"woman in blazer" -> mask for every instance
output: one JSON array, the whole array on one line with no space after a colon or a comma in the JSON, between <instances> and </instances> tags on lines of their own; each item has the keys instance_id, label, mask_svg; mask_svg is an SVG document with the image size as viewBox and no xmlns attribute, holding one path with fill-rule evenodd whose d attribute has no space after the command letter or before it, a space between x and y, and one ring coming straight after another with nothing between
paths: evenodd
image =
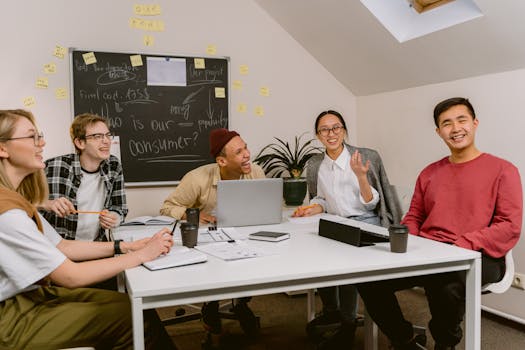
<instances>
[{"instance_id":1,"label":"woman in blazer","mask_svg":"<svg viewBox=\"0 0 525 350\"><path fill-rule=\"evenodd\" d=\"M346 144L347 130L346 124L340 113L331 110L320 113L315 122L315 132L319 141L325 146L325 152L312 157L307 164L307 179L310 198L310 205L306 207L299 207L293 216L309 216L325 212L373 224L387 227L393 223L398 223L401 217L397 199L390 185L379 154L374 150L356 147ZM316 337L323 333L324 327L328 328L340 322L340 327L336 333L327 339L320 337L320 349L344 348L353 342L357 304L357 289L352 285L321 288L318 289L323 305L323 313L308 324L307 331L311 336Z\"/></svg>"}]
</instances>

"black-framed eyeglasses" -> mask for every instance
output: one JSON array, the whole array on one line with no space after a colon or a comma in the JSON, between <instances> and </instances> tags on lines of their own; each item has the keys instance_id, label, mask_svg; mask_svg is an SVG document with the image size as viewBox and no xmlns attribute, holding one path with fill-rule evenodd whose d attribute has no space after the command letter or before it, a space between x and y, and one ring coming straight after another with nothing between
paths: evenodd
<instances>
[{"instance_id":1,"label":"black-framed eyeglasses","mask_svg":"<svg viewBox=\"0 0 525 350\"><path fill-rule=\"evenodd\" d=\"M44 138L44 136L43 132L39 132L41 133L36 133L33 135L21 137L10 138L4 139L0 139L0 141L6 141L24 139L32 139L34 140L34 144L35 146L39 146L40 145L40 141Z\"/></svg>"},{"instance_id":2,"label":"black-framed eyeglasses","mask_svg":"<svg viewBox=\"0 0 525 350\"><path fill-rule=\"evenodd\" d=\"M112 141L114 137L113 133L109 132L107 133L97 133L84 136L84 139L93 139L97 141L101 141L106 138L110 141Z\"/></svg>"},{"instance_id":3,"label":"black-framed eyeglasses","mask_svg":"<svg viewBox=\"0 0 525 350\"><path fill-rule=\"evenodd\" d=\"M334 125L334 126L330 128L326 127L321 128L317 130L318 133L323 136L328 136L330 132L330 131L337 135L338 134L343 130L344 130L344 127L341 125Z\"/></svg>"}]
</instances>

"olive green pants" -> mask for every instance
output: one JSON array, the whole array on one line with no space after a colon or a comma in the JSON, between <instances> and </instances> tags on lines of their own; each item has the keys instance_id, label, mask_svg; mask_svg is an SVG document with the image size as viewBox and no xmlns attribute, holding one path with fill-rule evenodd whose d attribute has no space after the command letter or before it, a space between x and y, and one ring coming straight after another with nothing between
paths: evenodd
<instances>
[{"instance_id":1,"label":"olive green pants","mask_svg":"<svg viewBox=\"0 0 525 350\"><path fill-rule=\"evenodd\" d=\"M41 287L35 290L19 294L0 303L0 349L32 349L36 350L55 349L85 346L92 346L98 350L109 349L133 349L133 343L130 300L128 295L111 291L89 288L70 289L59 287ZM147 349L173 349L171 342L160 322L154 310L149 310L144 316L146 330L145 332Z\"/></svg>"}]
</instances>

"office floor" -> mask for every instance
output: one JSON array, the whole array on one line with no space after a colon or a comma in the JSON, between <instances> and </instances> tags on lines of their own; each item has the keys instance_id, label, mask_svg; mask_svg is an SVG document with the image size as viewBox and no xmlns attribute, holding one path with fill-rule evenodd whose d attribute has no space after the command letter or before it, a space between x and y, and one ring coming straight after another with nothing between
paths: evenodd
<instances>
[{"instance_id":1,"label":"office floor","mask_svg":"<svg viewBox=\"0 0 525 350\"><path fill-rule=\"evenodd\" d=\"M254 297L250 303L251 308L261 319L261 329L260 334L256 339L251 339L244 335L237 322L230 320L223 320L225 334L224 339L225 349L232 350L293 350L315 350L315 345L308 340L305 333L306 315L306 295L289 296L282 293L270 295ZM488 314L482 313L482 349L491 350L504 350L525 349L525 326ZM180 350L201 350L200 342L205 334L201 322L197 320L181 324L168 326L167 330ZM426 326L429 318L428 310L423 292L419 290L410 290L397 293L406 318L416 324ZM354 349L363 349L363 331L361 327L357 330ZM162 319L174 314L176 308L164 308L159 310ZM379 342L379 349L388 349L388 340L380 333ZM432 338L427 332L428 340L427 347L432 350L434 345ZM464 349L463 341L457 349ZM317 298L316 306L320 307L321 303Z\"/></svg>"}]
</instances>

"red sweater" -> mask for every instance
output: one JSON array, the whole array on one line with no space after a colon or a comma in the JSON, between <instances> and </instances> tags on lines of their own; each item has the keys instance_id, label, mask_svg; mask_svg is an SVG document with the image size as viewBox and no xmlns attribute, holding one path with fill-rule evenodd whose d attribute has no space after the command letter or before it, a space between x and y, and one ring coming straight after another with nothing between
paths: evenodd
<instances>
[{"instance_id":1,"label":"red sweater","mask_svg":"<svg viewBox=\"0 0 525 350\"><path fill-rule=\"evenodd\" d=\"M438 241L451 243L464 248L478 251L495 258L501 257L517 243L520 235L522 223L522 188L518 169L509 162L486 153L470 161L456 164L449 161L447 157L429 165L420 174L417 180L409 211L401 222L409 227L410 233Z\"/></svg>"}]
</instances>

